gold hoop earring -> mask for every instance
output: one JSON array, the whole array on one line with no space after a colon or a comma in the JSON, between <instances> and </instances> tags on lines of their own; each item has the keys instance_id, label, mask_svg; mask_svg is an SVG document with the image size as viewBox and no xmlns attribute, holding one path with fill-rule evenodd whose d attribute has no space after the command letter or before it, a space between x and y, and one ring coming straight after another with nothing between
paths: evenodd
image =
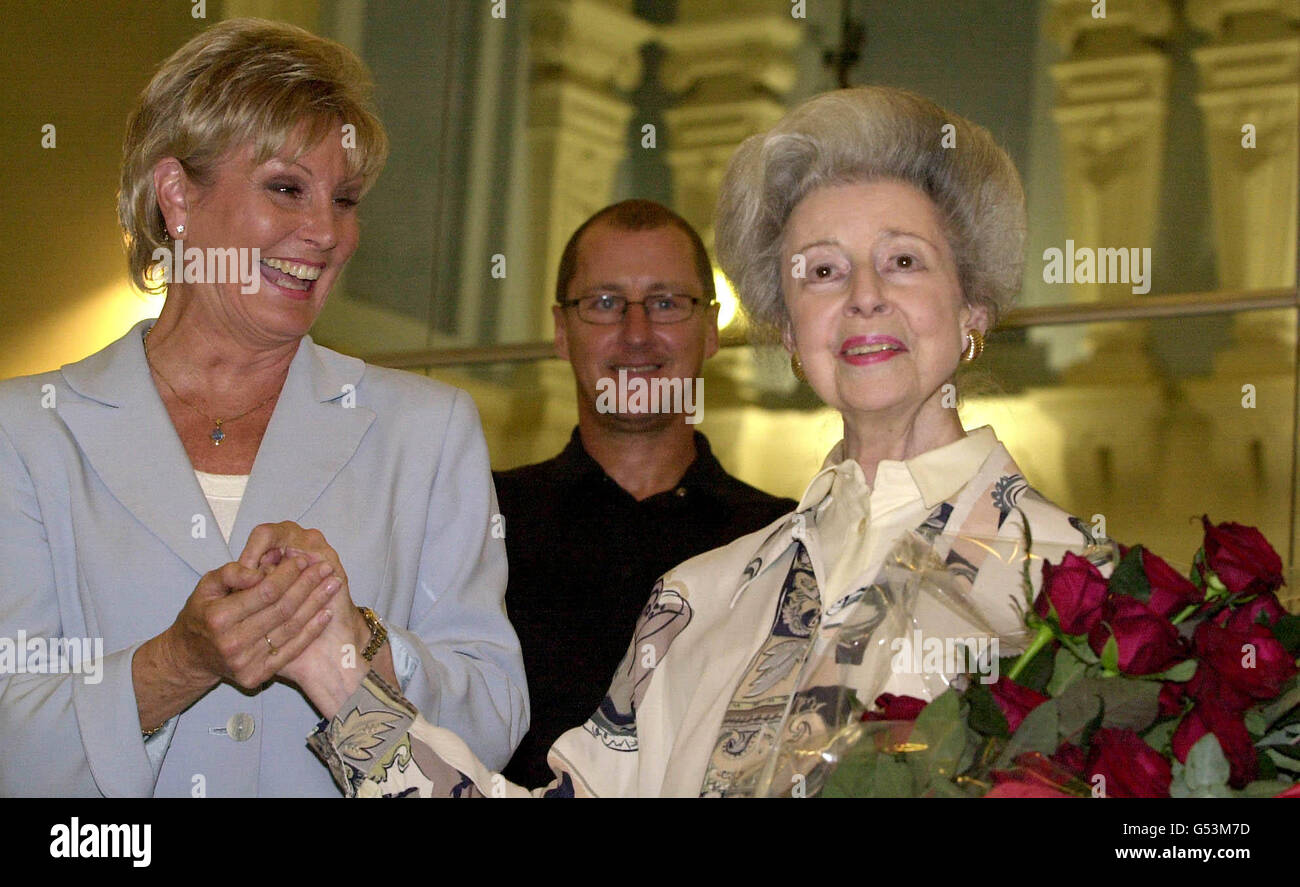
<instances>
[{"instance_id":1,"label":"gold hoop earring","mask_svg":"<svg viewBox=\"0 0 1300 887\"><path fill-rule=\"evenodd\" d=\"M792 372L797 381L806 384L807 380L801 361L797 352L792 352L790 362Z\"/></svg>"},{"instance_id":2,"label":"gold hoop earring","mask_svg":"<svg viewBox=\"0 0 1300 887\"><path fill-rule=\"evenodd\" d=\"M977 329L971 329L967 335L967 344L961 356L962 363L973 363L982 353L985 346L985 340L983 334Z\"/></svg>"}]
</instances>

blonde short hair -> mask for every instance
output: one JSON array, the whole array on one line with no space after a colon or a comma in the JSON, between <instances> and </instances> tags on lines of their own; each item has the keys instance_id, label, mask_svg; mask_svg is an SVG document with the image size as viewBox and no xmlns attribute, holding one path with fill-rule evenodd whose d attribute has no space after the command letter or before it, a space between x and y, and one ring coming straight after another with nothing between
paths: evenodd
<instances>
[{"instance_id":1,"label":"blonde short hair","mask_svg":"<svg viewBox=\"0 0 1300 887\"><path fill-rule=\"evenodd\" d=\"M189 176L200 183L210 181L215 167L231 149L250 141L253 146L255 163L264 163L296 138L295 151L306 151L346 123L355 126L355 147L348 150L349 175L361 175L365 190L375 181L387 158L387 134L370 106L371 80L366 67L348 48L292 25L252 19L232 19L207 28L168 58L139 97L127 123L117 211L125 237L132 282L146 291L161 289L145 280L155 250L165 244L167 235L152 176L158 160L175 156Z\"/></svg>"},{"instance_id":2,"label":"blonde short hair","mask_svg":"<svg viewBox=\"0 0 1300 887\"><path fill-rule=\"evenodd\" d=\"M987 130L913 93L888 87L859 87L820 94L797 107L768 132L747 138L730 161L721 187L716 218L716 251L721 267L734 284L748 316L761 328L786 330L789 320L781 290L782 271L780 244L786 222L800 201L818 187L881 179L904 181L926 194L939 210L967 304L986 307L992 324L1011 303L1020 287L1026 224L1024 194L1016 167Z\"/></svg>"}]
</instances>

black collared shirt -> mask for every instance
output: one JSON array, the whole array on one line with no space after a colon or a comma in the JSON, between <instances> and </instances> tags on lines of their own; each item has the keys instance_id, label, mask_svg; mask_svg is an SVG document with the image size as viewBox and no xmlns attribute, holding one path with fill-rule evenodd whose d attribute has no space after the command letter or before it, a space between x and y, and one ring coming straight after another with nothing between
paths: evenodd
<instances>
[{"instance_id":1,"label":"black collared shirt","mask_svg":"<svg viewBox=\"0 0 1300 887\"><path fill-rule=\"evenodd\" d=\"M510 573L506 597L509 618L519 633L530 695L531 727L503 774L511 781L531 788L547 784L553 778L545 760L548 749L562 733L585 722L600 703L625 652L637 618L656 581L667 570L696 555L721 546L761 528L794 509L796 502L768 495L728 475L712 453L705 435L695 432L697 457L674 488L639 501L618 485L584 449L576 428L566 449L551 460L494 474L504 526Z\"/></svg>"}]
</instances>

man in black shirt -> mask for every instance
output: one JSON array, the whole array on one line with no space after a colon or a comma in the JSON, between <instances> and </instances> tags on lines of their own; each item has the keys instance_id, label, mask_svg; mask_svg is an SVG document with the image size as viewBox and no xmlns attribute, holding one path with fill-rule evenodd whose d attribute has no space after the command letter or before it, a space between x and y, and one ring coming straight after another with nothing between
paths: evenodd
<instances>
[{"instance_id":1,"label":"man in black shirt","mask_svg":"<svg viewBox=\"0 0 1300 887\"><path fill-rule=\"evenodd\" d=\"M544 757L558 735L585 722L599 704L628 645L636 619L657 578L673 566L765 526L795 507L795 501L770 496L727 475L694 425L699 420L702 364L719 346L711 264L697 232L671 210L650 201L630 200L602 209L576 231L563 252L557 280L555 316L557 354L572 363L580 418L566 449L552 460L495 474L509 562L507 607L522 647L530 695L531 728L503 773L509 780L532 788L552 779Z\"/></svg>"}]
</instances>

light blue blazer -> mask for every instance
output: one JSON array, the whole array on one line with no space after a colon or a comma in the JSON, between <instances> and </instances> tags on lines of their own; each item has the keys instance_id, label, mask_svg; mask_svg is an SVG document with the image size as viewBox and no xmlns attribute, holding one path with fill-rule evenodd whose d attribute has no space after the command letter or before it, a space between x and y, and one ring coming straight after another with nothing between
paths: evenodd
<instances>
[{"instance_id":1,"label":"light blue blazer","mask_svg":"<svg viewBox=\"0 0 1300 887\"><path fill-rule=\"evenodd\" d=\"M255 693L220 684L176 719L165 752L142 739L130 664L137 647L170 626L202 574L235 559L258 524L289 520L321 531L345 565L354 602L373 607L400 640L393 650L411 673L403 691L428 720L456 732L493 769L503 766L528 727L527 698L520 649L503 604L507 573L504 543L492 526L497 506L478 414L467 393L417 375L375 368L302 339L255 462L228 546L224 540L150 376L141 343L146 321L100 352L55 372L0 382L0 638L100 638L105 656L99 682L77 674L0 673L0 795L117 796L337 796L339 792L304 740L319 717L299 692L277 681Z\"/></svg>"}]
</instances>

